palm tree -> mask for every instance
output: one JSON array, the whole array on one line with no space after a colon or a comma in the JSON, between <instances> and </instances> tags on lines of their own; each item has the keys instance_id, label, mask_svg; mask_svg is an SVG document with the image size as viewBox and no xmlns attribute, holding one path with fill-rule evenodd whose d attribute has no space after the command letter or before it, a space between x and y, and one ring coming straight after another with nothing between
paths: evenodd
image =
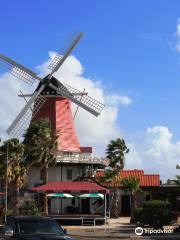
<instances>
[{"instance_id":1,"label":"palm tree","mask_svg":"<svg viewBox=\"0 0 180 240\"><path fill-rule=\"evenodd\" d=\"M19 213L19 193L20 189L23 185L25 183L26 177L26 170L23 162L24 150L24 144L20 143L19 139L13 138L4 142L2 146L0 147L0 151L3 152L4 157L1 162L0 167L1 172L0 172L2 181L3 180L4 182L6 178L6 169L7 171L7 179L8 185L12 193L12 198L13 210L14 214L18 215ZM8 157L8 166L6 162L6 161Z\"/></svg>"},{"instance_id":2,"label":"palm tree","mask_svg":"<svg viewBox=\"0 0 180 240\"><path fill-rule=\"evenodd\" d=\"M4 159L4 154L1 150L0 152L0 181L1 191L3 192L4 187L5 177L6 167ZM0 142L1 144L1 140L0 138ZM0 147L1 149L1 145Z\"/></svg>"},{"instance_id":3,"label":"palm tree","mask_svg":"<svg viewBox=\"0 0 180 240\"><path fill-rule=\"evenodd\" d=\"M119 170L123 169L125 164L125 153L126 155L129 151L129 150L126 145L124 139L117 138L116 140L111 140L107 147L106 151L106 155L109 160L109 169L111 170L105 171L105 175L104 177L105 181L111 181L115 178L118 173L119 175ZM114 186L114 192L112 200L111 209L111 216L116 218L119 216L118 205L118 201L117 190Z\"/></svg>"},{"instance_id":4,"label":"palm tree","mask_svg":"<svg viewBox=\"0 0 180 240\"><path fill-rule=\"evenodd\" d=\"M124 188L125 193L130 192L131 196L131 217L133 216L134 210L137 206L135 205L137 204L136 201L136 194L139 192L141 192L140 185L139 186L139 181L136 177L132 176L124 178L121 181L122 184Z\"/></svg>"},{"instance_id":5,"label":"palm tree","mask_svg":"<svg viewBox=\"0 0 180 240\"><path fill-rule=\"evenodd\" d=\"M110 161L109 166L113 168L115 170L119 171L119 169L123 169L125 164L125 153L126 155L129 151L129 150L126 145L124 139L117 138L116 140L111 140L107 147L106 151L106 155L107 157Z\"/></svg>"},{"instance_id":6,"label":"palm tree","mask_svg":"<svg viewBox=\"0 0 180 240\"><path fill-rule=\"evenodd\" d=\"M5 173L4 166L4 151L3 153L1 149L0 152L0 180L1 182L4 177L4 171ZM3 146L0 146L0 150L2 147ZM1 138L0 140L0 145L1 143Z\"/></svg>"},{"instance_id":7,"label":"palm tree","mask_svg":"<svg viewBox=\"0 0 180 240\"><path fill-rule=\"evenodd\" d=\"M41 119L37 121L32 123L31 123L24 136L25 137L24 142L24 143L26 147L25 154L25 159L26 165L29 169L32 166L39 166L41 171L42 171L42 176L43 184L46 184L48 181L48 171L49 165L52 165L56 163L57 151L57 137L56 135L52 133L50 121L47 119ZM44 194L44 204L43 209L45 214L47 215L48 213L48 202L46 194Z\"/></svg>"}]
</instances>

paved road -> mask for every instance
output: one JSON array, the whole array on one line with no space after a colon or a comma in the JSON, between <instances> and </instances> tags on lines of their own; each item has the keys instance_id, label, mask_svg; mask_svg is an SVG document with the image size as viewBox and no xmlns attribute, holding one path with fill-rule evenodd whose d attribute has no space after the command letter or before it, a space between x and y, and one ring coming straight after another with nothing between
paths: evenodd
<instances>
[{"instance_id":1,"label":"paved road","mask_svg":"<svg viewBox=\"0 0 180 240\"><path fill-rule=\"evenodd\" d=\"M110 239L114 240L119 239L124 239L124 240L128 239L137 240L137 239L141 240L145 239L146 240L152 240L150 239L159 240L164 239L168 240L172 239L176 240L180 240L180 233L178 234L160 234L147 236L139 236L135 235L135 229L137 226L130 223L130 218L128 217L121 217L117 219L109 219L108 223L106 227L104 225L100 226L94 226L96 227L91 226L87 227L83 226L74 226L65 227L69 231L67 232L76 238L74 239L81 240L105 240ZM165 226L169 228L171 226Z\"/></svg>"},{"instance_id":2,"label":"paved road","mask_svg":"<svg viewBox=\"0 0 180 240\"><path fill-rule=\"evenodd\" d=\"M130 226L122 226L117 229L93 229L93 227L88 229L81 229L73 230L69 230L68 233L76 239L79 240L98 240L96 239L103 240L110 240L108 239L116 240L120 239L129 240L127 239L133 240L137 240L137 239L141 240L145 239L146 240L153 240L151 239L158 240L162 239L171 240L180 240L180 234L159 234L148 236L139 236L135 235L134 230L135 229L134 226Z\"/></svg>"}]
</instances>

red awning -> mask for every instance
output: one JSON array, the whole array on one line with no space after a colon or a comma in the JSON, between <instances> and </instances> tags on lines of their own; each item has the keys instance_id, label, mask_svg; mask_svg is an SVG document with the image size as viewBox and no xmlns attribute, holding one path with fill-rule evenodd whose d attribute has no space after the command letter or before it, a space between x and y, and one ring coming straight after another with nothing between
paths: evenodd
<instances>
[{"instance_id":1,"label":"red awning","mask_svg":"<svg viewBox=\"0 0 180 240\"><path fill-rule=\"evenodd\" d=\"M5 193L1 192L0 191L0 195L5 195Z\"/></svg>"},{"instance_id":2,"label":"red awning","mask_svg":"<svg viewBox=\"0 0 180 240\"><path fill-rule=\"evenodd\" d=\"M71 192L90 193L94 192L98 193L102 193L104 194L109 193L109 190L97 184L92 182L74 181L68 181L62 182L58 181L60 182L50 182L44 185L43 185L30 189L31 192L49 192L47 193L54 192L67 192L65 193Z\"/></svg>"}]
</instances>

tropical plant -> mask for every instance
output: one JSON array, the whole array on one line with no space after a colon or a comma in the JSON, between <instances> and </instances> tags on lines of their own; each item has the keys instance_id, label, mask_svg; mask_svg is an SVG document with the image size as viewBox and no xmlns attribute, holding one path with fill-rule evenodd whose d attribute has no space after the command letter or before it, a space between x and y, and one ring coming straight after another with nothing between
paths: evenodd
<instances>
[{"instance_id":1,"label":"tropical plant","mask_svg":"<svg viewBox=\"0 0 180 240\"><path fill-rule=\"evenodd\" d=\"M117 138L116 140L111 140L107 147L106 151L106 155L109 160L109 166L113 168L113 169L118 171L119 169L123 169L125 164L125 153L126 155L129 151L129 150L126 145L124 139Z\"/></svg>"},{"instance_id":2,"label":"tropical plant","mask_svg":"<svg viewBox=\"0 0 180 240\"><path fill-rule=\"evenodd\" d=\"M0 176L1 188L4 188L2 187L5 179L6 166L5 159L5 155L3 151L2 153L2 146L0 146ZM0 138L0 142L1 144L1 140Z\"/></svg>"},{"instance_id":3,"label":"tropical plant","mask_svg":"<svg viewBox=\"0 0 180 240\"><path fill-rule=\"evenodd\" d=\"M39 166L40 170L41 170L42 176L43 184L46 184L48 181L48 171L49 165L53 165L56 163L57 149L57 137L52 131L50 121L47 119L41 119L39 120L31 123L24 136L25 152L25 162L27 167L29 168L32 166ZM48 200L46 194L44 194L44 204L43 208L45 214L48 214Z\"/></svg>"},{"instance_id":4,"label":"tropical plant","mask_svg":"<svg viewBox=\"0 0 180 240\"><path fill-rule=\"evenodd\" d=\"M102 181L107 182L113 181L117 174L119 174L119 170L124 168L125 162L125 153L126 155L129 151L129 150L126 145L124 139L117 138L116 140L111 140L107 147L106 151L106 155L109 160L109 165L108 170L107 170L102 178ZM111 216L116 218L119 216L118 203L117 189L114 186L113 191L113 195L111 205Z\"/></svg>"},{"instance_id":5,"label":"tropical plant","mask_svg":"<svg viewBox=\"0 0 180 240\"><path fill-rule=\"evenodd\" d=\"M22 205L21 213L25 215L32 215L30 216L34 215L38 216L43 215L43 214L37 206L35 201L33 200L27 200L26 202L25 200L23 207Z\"/></svg>"},{"instance_id":6,"label":"tropical plant","mask_svg":"<svg viewBox=\"0 0 180 240\"><path fill-rule=\"evenodd\" d=\"M123 185L125 193L126 193L130 192L131 196L131 217L133 216L134 210L137 206L136 205L136 194L141 191L140 184L139 186L139 181L136 177L132 176L128 176L130 177L123 178L121 181L122 186Z\"/></svg>"},{"instance_id":7,"label":"tropical plant","mask_svg":"<svg viewBox=\"0 0 180 240\"><path fill-rule=\"evenodd\" d=\"M20 139L13 138L4 142L2 146L0 147L0 151L3 152L4 157L3 157L0 165L1 173L1 179L5 181L7 174L7 178L8 188L9 188L11 192L13 197L11 198L13 207L13 211L15 215L19 213L19 194L20 188L24 185L26 178L26 169L24 165L23 159L24 153L24 144L23 144L18 140Z\"/></svg>"}]
</instances>

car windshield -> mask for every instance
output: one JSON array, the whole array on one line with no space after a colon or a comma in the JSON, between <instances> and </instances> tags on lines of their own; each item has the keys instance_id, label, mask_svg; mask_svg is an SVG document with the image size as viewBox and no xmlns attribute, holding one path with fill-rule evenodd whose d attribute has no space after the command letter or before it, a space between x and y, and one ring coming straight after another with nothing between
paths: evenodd
<instances>
[{"instance_id":1,"label":"car windshield","mask_svg":"<svg viewBox=\"0 0 180 240\"><path fill-rule=\"evenodd\" d=\"M22 219L24 220L19 221L19 228L20 234L51 234L60 236L64 236L65 235L62 229L56 222L57 221L51 220L26 220Z\"/></svg>"}]
</instances>

